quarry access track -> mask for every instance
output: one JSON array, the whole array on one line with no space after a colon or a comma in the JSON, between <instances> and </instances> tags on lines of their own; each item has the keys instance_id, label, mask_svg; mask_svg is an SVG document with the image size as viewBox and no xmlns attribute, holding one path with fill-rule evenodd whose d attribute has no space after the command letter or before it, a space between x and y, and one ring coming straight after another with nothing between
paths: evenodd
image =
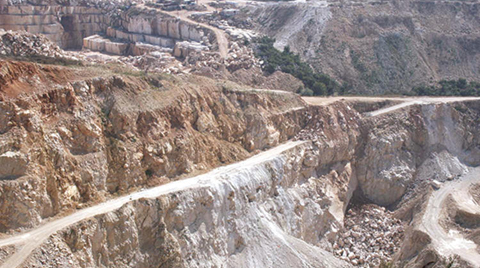
<instances>
[{"instance_id":1,"label":"quarry access track","mask_svg":"<svg viewBox=\"0 0 480 268\"><path fill-rule=\"evenodd\" d=\"M396 103L398 102L400 103L390 106L386 107L370 112L363 114L366 116L377 116L385 114L404 108L414 105L419 104L438 104L443 103L462 102L467 101L480 100L480 97L359 97L354 96L350 97L302 97L308 104L318 106L323 106L328 105L337 101L358 102L369 102L373 103L376 102L391 101Z\"/></svg>"},{"instance_id":2,"label":"quarry access track","mask_svg":"<svg viewBox=\"0 0 480 268\"><path fill-rule=\"evenodd\" d=\"M189 189L208 186L220 178L222 174L233 172L239 169L265 162L295 147L307 143L304 141L290 141L276 147L258 154L243 161L226 166L217 168L205 174L190 178L176 181L163 185L134 193L118 198L84 209L78 211L62 218L53 220L25 233L0 240L0 248L12 245L23 245L0 266L2 268L12 268L20 266L29 257L33 251L44 243L50 236L67 227L86 219L118 209L129 202L143 198L149 199L176 192L184 191Z\"/></svg>"},{"instance_id":3,"label":"quarry access track","mask_svg":"<svg viewBox=\"0 0 480 268\"><path fill-rule=\"evenodd\" d=\"M465 209L472 213L480 214L480 206L474 202L469 192L470 187L474 184L480 182L480 168L473 168L459 179L445 183L442 187L430 196L420 228L430 236L435 249L443 256L460 256L463 260L467 261L476 267L480 267L480 254L476 251L477 246L474 242L463 237L461 233L453 229L446 231L444 227L440 225L441 220L447 216L445 211L449 196L451 195L461 209Z\"/></svg>"},{"instance_id":4,"label":"quarry access track","mask_svg":"<svg viewBox=\"0 0 480 268\"><path fill-rule=\"evenodd\" d=\"M229 42L225 32L220 29L207 24L195 21L189 18L190 15L198 11L180 10L182 11L166 11L149 7L142 5L143 8L150 9L154 9L158 11L178 18L186 22L206 28L212 31L215 35L217 40L219 53L224 60L228 54ZM206 8L207 6L207 11L214 11L215 9L205 3Z\"/></svg>"},{"instance_id":5,"label":"quarry access track","mask_svg":"<svg viewBox=\"0 0 480 268\"><path fill-rule=\"evenodd\" d=\"M194 188L207 186L217 179L223 174L264 162L305 142L306 141L289 141L274 148L237 163L215 169L205 174L190 178L176 181L107 201L97 205L77 211L67 216L47 222L29 231L9 237L0 240L0 247L16 245L18 250L3 262L0 268L11 268L20 266L30 256L32 252L44 243L50 236L67 227L86 219L118 209L129 202L144 198L154 198L164 195ZM461 191L467 191L473 181L480 176L480 167L456 181L447 183L430 198L425 216L424 228L431 236L436 246L440 247L440 252L446 255L457 254L466 260L471 262L475 260L480 261L480 255L473 249L474 243L465 239L457 232L447 232L439 225L441 205L449 194ZM441 103L474 100L479 100L480 98L457 97L437 98L377 98L355 97L341 97L319 98L304 98L310 105L327 105L337 101L377 101L394 100L401 103L368 113L367 116L377 116L417 104Z\"/></svg>"}]
</instances>

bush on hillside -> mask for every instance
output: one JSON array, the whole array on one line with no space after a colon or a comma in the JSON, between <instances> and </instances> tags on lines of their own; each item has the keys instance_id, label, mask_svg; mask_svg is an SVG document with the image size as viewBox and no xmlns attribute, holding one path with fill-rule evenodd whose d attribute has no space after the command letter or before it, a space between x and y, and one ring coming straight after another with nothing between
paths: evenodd
<instances>
[{"instance_id":1,"label":"bush on hillside","mask_svg":"<svg viewBox=\"0 0 480 268\"><path fill-rule=\"evenodd\" d=\"M456 80L441 80L438 85L428 86L423 85L414 87L412 90L412 94L420 96L480 96L480 83L476 82L469 82L465 79L460 79Z\"/></svg>"},{"instance_id":2,"label":"bush on hillside","mask_svg":"<svg viewBox=\"0 0 480 268\"><path fill-rule=\"evenodd\" d=\"M271 74L278 70L292 75L302 81L308 90L303 90L299 93L311 94L313 91L313 95L332 95L341 92L341 89L345 89L345 87L340 87L339 83L327 75L322 73L317 73L306 63L301 60L299 55L290 51L290 47L286 46L283 51L280 51L273 46L275 40L268 37L262 37L256 41L256 55L264 61L263 69L266 73Z\"/></svg>"}]
</instances>

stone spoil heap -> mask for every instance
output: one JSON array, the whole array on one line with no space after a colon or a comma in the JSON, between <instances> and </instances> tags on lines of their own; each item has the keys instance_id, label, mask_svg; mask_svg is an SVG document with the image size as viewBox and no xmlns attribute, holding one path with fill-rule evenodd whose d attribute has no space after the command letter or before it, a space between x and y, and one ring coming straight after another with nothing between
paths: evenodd
<instances>
[{"instance_id":1,"label":"stone spoil heap","mask_svg":"<svg viewBox=\"0 0 480 268\"><path fill-rule=\"evenodd\" d=\"M398 219L393 218L392 213L383 207L372 205L363 205L365 206L355 207L348 210L345 220L345 231L340 233L333 245L333 253L340 258L360 267L377 267L382 262L389 262L392 260L391 256L400 249L400 244L403 239L404 228L402 222Z\"/></svg>"},{"instance_id":2,"label":"stone spoil heap","mask_svg":"<svg viewBox=\"0 0 480 268\"><path fill-rule=\"evenodd\" d=\"M7 56L19 56L23 57L36 56L50 57L61 58L65 57L64 51L44 36L40 35L31 34L26 32L18 32L9 31L5 32L0 32L0 55Z\"/></svg>"},{"instance_id":3,"label":"stone spoil heap","mask_svg":"<svg viewBox=\"0 0 480 268\"><path fill-rule=\"evenodd\" d=\"M147 72L165 73L172 74L178 74L184 71L183 65L172 56L168 53L164 53L156 51L139 56L135 56L123 57L118 60L126 64Z\"/></svg>"},{"instance_id":4,"label":"stone spoil heap","mask_svg":"<svg viewBox=\"0 0 480 268\"><path fill-rule=\"evenodd\" d=\"M207 23L210 25L225 31L229 35L231 39L239 41L249 41L258 36L256 32L252 30L251 18L244 19L244 18L234 20L235 16L239 11L235 9L225 9L221 12L201 12L192 14L191 17L194 20L201 23Z\"/></svg>"},{"instance_id":5,"label":"stone spoil heap","mask_svg":"<svg viewBox=\"0 0 480 268\"><path fill-rule=\"evenodd\" d=\"M245 46L240 46L237 42L233 42L230 49L228 56L225 61L225 64L228 70L232 72L241 69L249 69L253 67L260 67L260 62L255 56L253 50Z\"/></svg>"},{"instance_id":6,"label":"stone spoil heap","mask_svg":"<svg viewBox=\"0 0 480 268\"><path fill-rule=\"evenodd\" d=\"M189 53L185 60L184 65L188 66L194 70L199 69L206 67L212 68L218 70L220 66L224 65L228 71L233 72L239 69L249 69L253 67L260 67L260 62L255 56L253 51L249 48L245 46L241 46L234 42L233 42L231 46L228 54L226 58L223 60L217 52L199 51L193 51Z\"/></svg>"}]
</instances>

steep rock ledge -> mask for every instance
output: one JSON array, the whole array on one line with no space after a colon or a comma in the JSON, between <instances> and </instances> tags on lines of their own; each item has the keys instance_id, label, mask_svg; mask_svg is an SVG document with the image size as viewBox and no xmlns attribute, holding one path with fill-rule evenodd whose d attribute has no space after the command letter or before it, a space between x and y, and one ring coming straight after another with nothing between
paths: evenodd
<instances>
[{"instance_id":1,"label":"steep rock ledge","mask_svg":"<svg viewBox=\"0 0 480 268\"><path fill-rule=\"evenodd\" d=\"M18 164L14 170L2 170L0 185L0 230L4 231L21 227L33 227L44 219L70 208L76 208L108 198L112 194L123 193L137 187L156 185L177 179L180 175L206 171L220 165L235 162L245 158L252 152L272 147L293 137L305 123L303 114L305 105L299 98L292 95L227 90L221 85L204 78L194 77L151 80L152 85L141 79L114 76L70 83L9 99L1 104L0 166L14 162Z\"/></svg>"},{"instance_id":2,"label":"steep rock ledge","mask_svg":"<svg viewBox=\"0 0 480 268\"><path fill-rule=\"evenodd\" d=\"M360 189L365 197L377 204L385 206L393 205L401 199L409 188L413 188L425 180L438 180L443 181L463 174L466 170L464 165L475 166L479 164L478 135L479 131L478 126L475 122L478 115L478 101L471 102L440 104L417 105L401 111L365 119L362 125L362 142L357 150L357 167Z\"/></svg>"},{"instance_id":3,"label":"steep rock ledge","mask_svg":"<svg viewBox=\"0 0 480 268\"><path fill-rule=\"evenodd\" d=\"M54 236L26 262L25 267L37 265L49 265L54 258L56 263L68 263L82 267L98 266L175 267L206 267L226 265L232 267L271 267L279 263L294 267L349 267L348 264L336 259L329 253L316 246L326 237L334 235L342 223L343 208L350 199L338 200L337 187L354 188L355 184L350 164L340 164L327 175L316 175L310 164L312 159L321 163L321 155L312 156L312 144L308 142L297 142L294 146L264 161L257 161L253 158L211 174L202 175L202 186L184 190L154 199L142 199L130 203L116 211L84 221Z\"/></svg>"}]
</instances>

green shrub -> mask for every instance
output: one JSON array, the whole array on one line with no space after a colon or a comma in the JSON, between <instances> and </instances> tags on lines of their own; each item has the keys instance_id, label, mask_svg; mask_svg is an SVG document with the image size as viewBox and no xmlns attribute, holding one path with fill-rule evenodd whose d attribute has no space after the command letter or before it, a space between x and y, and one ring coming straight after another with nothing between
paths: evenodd
<instances>
[{"instance_id":1,"label":"green shrub","mask_svg":"<svg viewBox=\"0 0 480 268\"><path fill-rule=\"evenodd\" d=\"M456 80L442 80L435 86L428 86L424 85L413 87L412 92L414 95L421 96L480 96L480 83L476 82L469 82L465 79L460 79Z\"/></svg>"},{"instance_id":2,"label":"green shrub","mask_svg":"<svg viewBox=\"0 0 480 268\"><path fill-rule=\"evenodd\" d=\"M302 88L300 89L296 92L303 96L312 96L314 95L314 91L308 88Z\"/></svg>"},{"instance_id":3,"label":"green shrub","mask_svg":"<svg viewBox=\"0 0 480 268\"><path fill-rule=\"evenodd\" d=\"M301 60L299 55L291 52L290 47L286 46L283 51L277 50L273 45L275 41L274 39L267 37L263 37L255 41L256 56L264 61L263 69L268 75L278 70L292 75L302 81L309 90L304 92L306 94L313 92L314 95L332 95L337 92L337 93L341 92L338 82L327 75L322 73L317 73L306 63Z\"/></svg>"}]
</instances>

